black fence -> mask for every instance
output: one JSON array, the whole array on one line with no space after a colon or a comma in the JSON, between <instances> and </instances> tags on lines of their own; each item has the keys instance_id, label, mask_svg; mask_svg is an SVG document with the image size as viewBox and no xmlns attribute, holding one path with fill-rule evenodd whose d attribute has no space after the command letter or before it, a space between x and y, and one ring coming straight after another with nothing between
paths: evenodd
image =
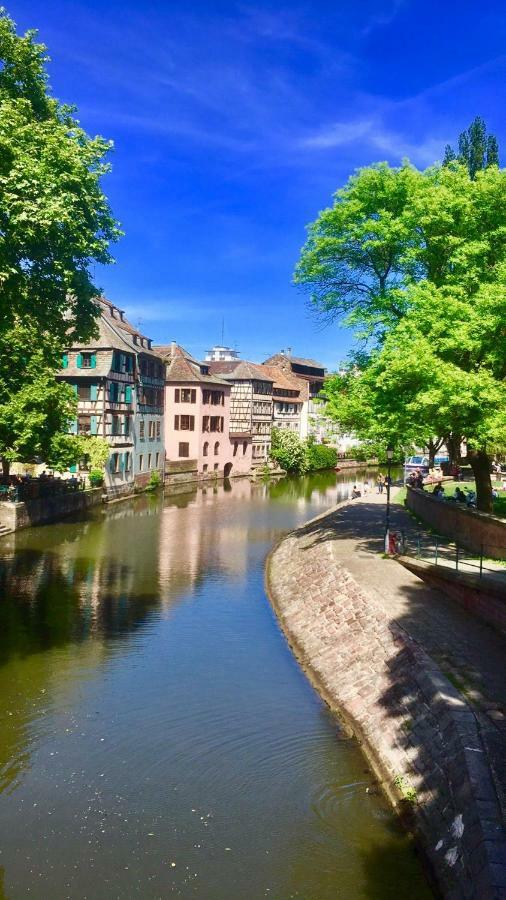
<instances>
[{"instance_id":1,"label":"black fence","mask_svg":"<svg viewBox=\"0 0 506 900\"><path fill-rule=\"evenodd\" d=\"M483 555L483 552L477 554L451 539L435 534L422 534L406 536L404 532L397 532L393 537L392 552L416 558L432 564L437 565L467 574L475 574L479 576L488 575L506 579L506 561L494 560Z\"/></svg>"}]
</instances>

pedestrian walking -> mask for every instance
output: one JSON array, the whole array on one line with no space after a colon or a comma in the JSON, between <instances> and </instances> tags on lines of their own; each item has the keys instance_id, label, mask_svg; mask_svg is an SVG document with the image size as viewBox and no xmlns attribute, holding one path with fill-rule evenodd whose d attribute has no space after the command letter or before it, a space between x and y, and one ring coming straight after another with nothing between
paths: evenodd
<instances>
[{"instance_id":1,"label":"pedestrian walking","mask_svg":"<svg viewBox=\"0 0 506 900\"><path fill-rule=\"evenodd\" d=\"M376 482L377 484L378 493L382 495L383 491L385 483L385 479L381 472L378 474Z\"/></svg>"}]
</instances>

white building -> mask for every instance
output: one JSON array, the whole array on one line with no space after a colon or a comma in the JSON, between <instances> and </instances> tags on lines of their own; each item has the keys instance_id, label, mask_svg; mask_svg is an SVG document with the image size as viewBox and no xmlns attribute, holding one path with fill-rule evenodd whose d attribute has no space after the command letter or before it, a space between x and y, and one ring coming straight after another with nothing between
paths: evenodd
<instances>
[{"instance_id":1,"label":"white building","mask_svg":"<svg viewBox=\"0 0 506 900\"><path fill-rule=\"evenodd\" d=\"M210 350L206 351L205 362L229 362L239 360L239 353L237 350L221 345L214 345Z\"/></svg>"}]
</instances>

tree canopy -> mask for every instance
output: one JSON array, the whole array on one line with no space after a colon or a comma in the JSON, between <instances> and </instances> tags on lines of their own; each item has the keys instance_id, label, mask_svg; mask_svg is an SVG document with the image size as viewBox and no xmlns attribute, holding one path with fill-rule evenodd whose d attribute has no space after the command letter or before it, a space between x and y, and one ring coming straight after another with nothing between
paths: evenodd
<instances>
[{"instance_id":1,"label":"tree canopy","mask_svg":"<svg viewBox=\"0 0 506 900\"><path fill-rule=\"evenodd\" d=\"M121 234L101 187L102 176L110 169L106 160L112 144L100 137L89 137L79 124L72 107L62 105L50 94L46 67L49 58L44 45L36 42L36 32L30 31L21 36L16 33L15 25L4 9L0 14L0 331L11 328L15 320L28 318L64 342L74 339L86 339L93 333L97 311L95 301L100 292L91 275L93 263L111 263L109 247Z\"/></svg>"},{"instance_id":2,"label":"tree canopy","mask_svg":"<svg viewBox=\"0 0 506 900\"><path fill-rule=\"evenodd\" d=\"M61 358L57 339L42 336L34 325L18 324L0 334L0 454L5 472L12 461L31 462L38 456L57 468L75 463L80 454L75 437L66 434L71 419L75 417L77 408L76 397L70 386L55 379L55 373Z\"/></svg>"},{"instance_id":3,"label":"tree canopy","mask_svg":"<svg viewBox=\"0 0 506 900\"><path fill-rule=\"evenodd\" d=\"M334 204L309 227L309 234L294 279L309 291L313 309L355 326L368 343L353 353L347 371L326 382L327 411L346 429L362 439L409 448L428 445L436 437L466 437L469 460L475 471L480 508L491 508L489 454L506 446L506 316L506 172L494 166L476 171L473 178L464 164L435 166L421 173L407 162L395 169L383 163L359 171L335 197Z\"/></svg>"},{"instance_id":4,"label":"tree canopy","mask_svg":"<svg viewBox=\"0 0 506 900\"><path fill-rule=\"evenodd\" d=\"M492 165L499 165L499 145L495 135L487 134L486 124L481 117L476 117L468 128L460 134L458 141L458 153L450 145L446 145L444 155L443 166L457 160L467 167L470 177L474 178L477 172Z\"/></svg>"}]
</instances>

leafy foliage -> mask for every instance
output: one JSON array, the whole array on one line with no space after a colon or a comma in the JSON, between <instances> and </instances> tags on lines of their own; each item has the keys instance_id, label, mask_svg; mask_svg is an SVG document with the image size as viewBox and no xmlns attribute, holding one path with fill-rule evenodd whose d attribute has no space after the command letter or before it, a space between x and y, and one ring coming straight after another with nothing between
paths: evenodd
<instances>
[{"instance_id":1,"label":"leafy foliage","mask_svg":"<svg viewBox=\"0 0 506 900\"><path fill-rule=\"evenodd\" d=\"M337 454L335 448L315 443L314 439L309 438L304 442L296 432L285 429L272 428L272 434L271 457L276 460L284 470L291 473L304 474L310 471L335 467L337 460Z\"/></svg>"},{"instance_id":2,"label":"leafy foliage","mask_svg":"<svg viewBox=\"0 0 506 900\"><path fill-rule=\"evenodd\" d=\"M0 453L5 465L13 461L31 462L37 456L56 468L74 463L80 454L77 439L67 434L70 420L75 417L77 406L76 398L69 385L56 381L54 375L60 359L59 345L56 340L42 336L33 325L19 324L0 334Z\"/></svg>"},{"instance_id":3,"label":"leafy foliage","mask_svg":"<svg viewBox=\"0 0 506 900\"><path fill-rule=\"evenodd\" d=\"M476 117L468 128L460 134L458 142L458 153L448 144L445 149L443 165L448 165L452 162L457 160L467 167L470 177L474 178L477 172L492 165L499 165L499 148L497 138L491 134L487 134L486 124L482 118Z\"/></svg>"},{"instance_id":4,"label":"leafy foliage","mask_svg":"<svg viewBox=\"0 0 506 900\"><path fill-rule=\"evenodd\" d=\"M93 334L97 312L95 301L99 291L92 281L91 268L93 264L111 262L109 246L120 234L100 185L101 178L109 169L105 161L112 145L100 137L90 138L79 125L72 108L61 104L49 94L46 69L48 58L45 47L36 43L34 31L18 36L13 22L4 10L0 12L0 332L11 329L15 320L26 319L37 322L40 329L60 338L62 346L70 339L86 339Z\"/></svg>"},{"instance_id":5,"label":"leafy foliage","mask_svg":"<svg viewBox=\"0 0 506 900\"><path fill-rule=\"evenodd\" d=\"M312 291L312 303L356 326L372 340L353 355L348 369L326 382L327 411L344 430L383 447L390 443L398 450L434 444L434 435L449 441L464 435L475 475L480 509L490 509L492 501L488 454L506 447L506 327L506 172L494 166L476 171L472 178L464 165L457 163L420 172L407 164L395 170L383 163L358 172L337 195L333 209L324 211L312 226L295 278ZM354 277L368 282L363 295L348 289ZM344 270L352 272L346 284L339 280ZM391 210L399 209L395 222Z\"/></svg>"},{"instance_id":6,"label":"leafy foliage","mask_svg":"<svg viewBox=\"0 0 506 900\"><path fill-rule=\"evenodd\" d=\"M94 470L103 473L105 466L110 455L110 448L107 442L102 437L87 435L82 435L77 439L79 440L80 456L87 456L89 460L91 470Z\"/></svg>"}]
</instances>

